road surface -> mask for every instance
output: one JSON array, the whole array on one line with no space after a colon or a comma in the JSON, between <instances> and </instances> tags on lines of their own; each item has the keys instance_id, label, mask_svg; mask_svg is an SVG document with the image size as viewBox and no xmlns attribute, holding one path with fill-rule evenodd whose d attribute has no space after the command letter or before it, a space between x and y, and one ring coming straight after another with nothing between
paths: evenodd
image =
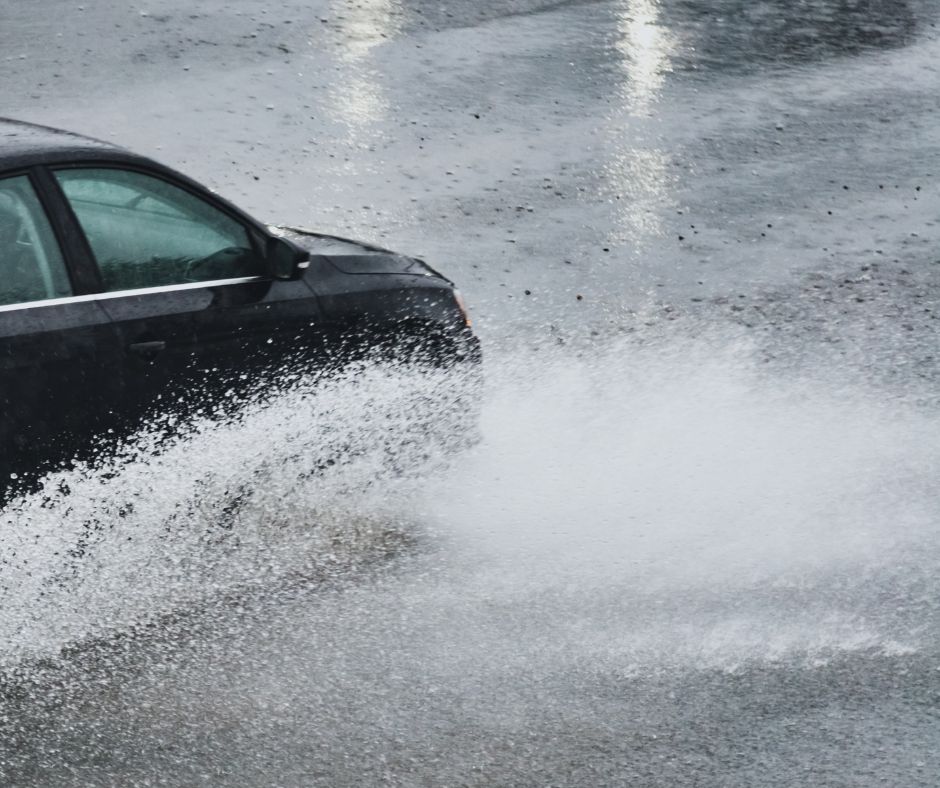
<instances>
[{"instance_id":1,"label":"road surface","mask_svg":"<svg viewBox=\"0 0 940 788\"><path fill-rule=\"evenodd\" d=\"M382 473L371 456L402 396L395 373L341 381L313 398L289 398L152 454L145 444L106 473L69 477L70 495L22 500L3 513L0 660L4 667L0 783L11 786L935 786L940 784L940 649L937 380L940 257L936 11L920 0L660 0L310 0L119 4L0 0L5 114L118 141L182 169L266 220L350 235L425 257L460 283L485 344L488 385L479 445L448 465L429 457L409 475ZM298 484L290 448L300 435L362 451L327 475ZM262 480L231 528L218 529L235 468Z\"/></svg>"}]
</instances>

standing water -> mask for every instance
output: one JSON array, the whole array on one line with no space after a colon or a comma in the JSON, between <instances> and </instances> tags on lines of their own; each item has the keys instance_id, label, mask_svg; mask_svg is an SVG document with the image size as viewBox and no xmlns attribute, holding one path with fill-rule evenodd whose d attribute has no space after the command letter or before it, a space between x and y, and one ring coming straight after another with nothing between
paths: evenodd
<instances>
[{"instance_id":1,"label":"standing water","mask_svg":"<svg viewBox=\"0 0 940 788\"><path fill-rule=\"evenodd\" d=\"M44 775L42 785L110 785L115 775L166 774L166 784L291 785L351 783L531 784L534 779L586 785L632 779L665 786L690 773L726 777L743 740L760 753L735 767L744 786L782 753L778 726L790 726L786 747L811 747L813 736L878 735L884 705L900 704L898 675L928 682L937 665L937 531L933 478L939 442L933 408L846 383L830 372L769 368L752 340L729 330L612 341L586 351L544 346L521 358L490 357L481 442L457 456L423 444L404 473L382 438L407 415L417 387L427 394L442 381L379 368L317 388L298 386L222 425L201 424L152 454L146 441L105 469L83 473L49 480L45 491L16 501L6 510L3 656L9 677L3 770L13 785ZM929 726L883 742L885 759L905 759ZM851 770L860 742L848 742L833 770ZM711 750L689 749L674 737L684 729ZM912 777L933 767L936 756L927 754L913 766ZM69 770L43 768L51 756ZM213 732L194 743L190 731Z\"/></svg>"}]
</instances>

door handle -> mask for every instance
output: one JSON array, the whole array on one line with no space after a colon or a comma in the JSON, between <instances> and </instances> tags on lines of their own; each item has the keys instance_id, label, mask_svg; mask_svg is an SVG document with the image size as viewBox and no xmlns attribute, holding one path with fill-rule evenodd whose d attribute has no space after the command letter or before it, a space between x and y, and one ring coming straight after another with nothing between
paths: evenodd
<instances>
[{"instance_id":1,"label":"door handle","mask_svg":"<svg viewBox=\"0 0 940 788\"><path fill-rule=\"evenodd\" d=\"M147 341L131 343L128 347L128 350L136 354L147 357L155 356L166 348L166 342L161 340Z\"/></svg>"}]
</instances>

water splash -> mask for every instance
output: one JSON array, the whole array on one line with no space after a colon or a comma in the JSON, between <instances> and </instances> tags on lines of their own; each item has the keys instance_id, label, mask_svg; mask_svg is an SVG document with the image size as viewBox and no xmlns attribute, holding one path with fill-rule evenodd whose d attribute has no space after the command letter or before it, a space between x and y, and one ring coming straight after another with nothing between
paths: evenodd
<instances>
[{"instance_id":1,"label":"water splash","mask_svg":"<svg viewBox=\"0 0 940 788\"><path fill-rule=\"evenodd\" d=\"M51 656L67 645L112 634L220 595L275 583L290 575L315 575L348 566L395 541L400 523L392 513L395 500L417 484L416 473L441 463L464 436L459 430L467 406L459 374L362 364L326 382L289 378L228 410L200 416L182 426L166 414L97 463L51 473L42 480L41 489L12 500L0 513L0 594L0 664L11 665L26 659Z\"/></svg>"},{"instance_id":2,"label":"water splash","mask_svg":"<svg viewBox=\"0 0 940 788\"><path fill-rule=\"evenodd\" d=\"M770 368L742 335L714 332L697 337L636 338L581 348L547 346L489 358L481 443L448 466L451 446L428 439L428 401L444 419L463 413L467 403L445 375L404 375L391 369L365 368L325 385L295 384L223 421L200 421L167 443L159 430L141 435L110 465L48 476L43 491L14 501L3 511L3 603L0 630L4 663L56 653L66 644L109 634L247 587L262 597L285 578L342 574L362 559L383 554L417 528L426 538L421 560L380 590L364 587L359 627L381 639L386 617L413 610L445 651L434 669L446 673L507 660L546 665L596 658L623 671L697 665L736 669L749 661L826 660L841 652L909 653L931 643L939 629L934 568L940 555L933 477L940 437L932 411L898 399L888 402L822 369L798 374ZM319 624L332 629L348 617L329 603Z\"/></svg>"},{"instance_id":3,"label":"water splash","mask_svg":"<svg viewBox=\"0 0 940 788\"><path fill-rule=\"evenodd\" d=\"M537 763L548 783L581 757L556 732L583 731L629 762L638 738L703 725L735 741L804 705L814 709L821 688L852 708L909 669L920 680L933 681L940 617L936 568L940 550L933 474L939 444L932 408L886 399L839 380L835 370L771 369L740 335L707 331L694 339L674 336L490 354L481 441L448 467L424 440L404 454L386 440L401 415L415 415L411 392L433 382L369 370L315 392L300 387L227 423L202 425L163 448L75 480L70 497L24 499L8 512L2 554L30 561L4 574L3 661L54 653L64 641L103 635L178 606L197 605L197 620L97 649L89 656L18 672L3 687L1 777L15 784L48 783L48 763L62 764L60 784L108 784L144 770L190 785L211 771L223 785L268 785L317 772L330 784L401 781L422 770L456 783L480 762L507 783L527 781ZM348 573L395 531L421 535L392 560ZM52 548L72 545L89 519L101 523L79 559L56 556ZM283 577L325 570L336 580L279 589ZM227 505L247 484L252 493L234 509ZM454 736L470 755L453 762ZM348 459L324 467L324 456ZM253 593L225 597L247 585Z\"/></svg>"}]
</instances>

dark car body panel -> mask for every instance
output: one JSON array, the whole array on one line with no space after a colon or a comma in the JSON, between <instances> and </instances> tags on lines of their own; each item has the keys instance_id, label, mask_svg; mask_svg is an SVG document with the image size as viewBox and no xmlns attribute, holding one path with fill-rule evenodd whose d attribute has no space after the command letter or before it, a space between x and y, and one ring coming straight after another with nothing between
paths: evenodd
<instances>
[{"instance_id":1,"label":"dark car body panel","mask_svg":"<svg viewBox=\"0 0 940 788\"><path fill-rule=\"evenodd\" d=\"M277 228L279 232L310 252L310 263L304 278L319 298L325 315L332 322L365 322L377 318L390 322L408 320L441 322L456 329L465 327L465 322L454 301L452 283L428 267L423 261L334 236L326 236L292 228Z\"/></svg>"},{"instance_id":2,"label":"dark car body panel","mask_svg":"<svg viewBox=\"0 0 940 788\"><path fill-rule=\"evenodd\" d=\"M171 406L184 412L198 410L220 394L249 389L288 366L317 371L327 357L335 364L337 350L363 350L389 344L401 337L434 338L441 362L479 359L479 347L456 300L452 283L419 260L363 243L302 230L267 227L187 177L153 161L104 142L53 129L0 119L0 178L26 174L40 200L63 253L74 295L68 298L0 306L0 495L11 472L27 468L44 468L78 457L103 436L121 436L136 428L150 415ZM262 275L107 292L84 231L57 181L57 169L82 168L130 170L169 182L238 221L261 255L274 238L284 238L310 255L308 269L290 281Z\"/></svg>"},{"instance_id":3,"label":"dark car body panel","mask_svg":"<svg viewBox=\"0 0 940 788\"><path fill-rule=\"evenodd\" d=\"M117 410L121 402L122 382L118 362L118 350L109 317L94 300L64 304L43 304L29 310L0 308L0 456L0 490L10 474L34 467L42 468L59 456L59 447L74 447L90 435L106 434L118 426Z\"/></svg>"}]
</instances>

